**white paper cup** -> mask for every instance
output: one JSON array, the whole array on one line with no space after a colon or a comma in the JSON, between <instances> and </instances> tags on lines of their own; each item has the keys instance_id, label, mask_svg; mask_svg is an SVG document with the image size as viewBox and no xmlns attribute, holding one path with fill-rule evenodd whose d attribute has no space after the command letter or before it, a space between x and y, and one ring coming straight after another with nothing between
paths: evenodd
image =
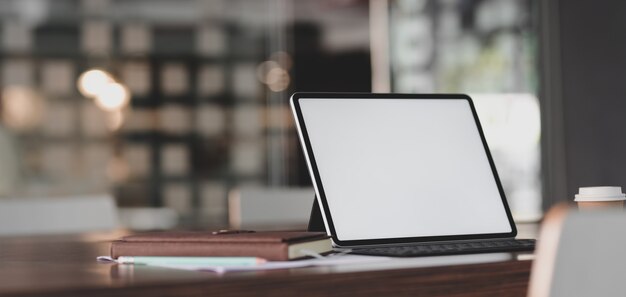
<instances>
[{"instance_id":1,"label":"white paper cup","mask_svg":"<svg viewBox=\"0 0 626 297\"><path fill-rule=\"evenodd\" d=\"M623 208L624 202L626 199L626 194L622 193L621 187L607 186L602 186L600 187L583 187L579 188L579 193L575 195L575 200L577 203L579 209L591 209L614 208Z\"/></svg>"}]
</instances>

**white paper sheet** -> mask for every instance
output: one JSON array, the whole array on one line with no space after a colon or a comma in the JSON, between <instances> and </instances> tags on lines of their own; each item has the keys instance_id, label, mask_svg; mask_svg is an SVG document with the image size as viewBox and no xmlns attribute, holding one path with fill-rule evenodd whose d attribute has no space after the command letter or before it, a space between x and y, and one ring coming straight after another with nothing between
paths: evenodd
<instances>
[{"instance_id":1,"label":"white paper sheet","mask_svg":"<svg viewBox=\"0 0 626 297\"><path fill-rule=\"evenodd\" d=\"M508 253L492 253L490 254L458 255L446 256L420 257L397 258L393 257L366 256L347 254L334 254L325 257L291 261L271 261L260 265L248 266L217 266L195 265L151 265L165 268L200 271L208 271L222 273L240 271L254 271L297 268L310 267L329 267L330 272L345 272L365 269L382 270L453 265L460 265L484 263L497 262L512 260L512 254ZM104 261L115 262L115 260L109 257L98 257L98 261Z\"/></svg>"}]
</instances>

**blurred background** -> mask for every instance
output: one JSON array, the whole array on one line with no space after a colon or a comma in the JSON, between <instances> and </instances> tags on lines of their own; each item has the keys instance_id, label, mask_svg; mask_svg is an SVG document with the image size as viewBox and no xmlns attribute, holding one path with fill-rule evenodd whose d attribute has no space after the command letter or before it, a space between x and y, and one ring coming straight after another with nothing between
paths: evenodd
<instances>
[{"instance_id":1,"label":"blurred background","mask_svg":"<svg viewBox=\"0 0 626 297\"><path fill-rule=\"evenodd\" d=\"M110 197L119 210L115 219L123 227L140 230L182 227L199 229L243 226L248 218L264 215L262 206L249 207L248 197L268 197L281 206L280 199L299 196L300 202L278 212L299 214L294 218L284 218L290 224L304 224L314 195L287 101L293 91L376 92L425 93L432 92L469 93L474 100L514 215L517 221L535 221L542 217L546 178L542 178L542 130L540 93L540 11L537 0L156 0L1 0L0 7L0 205L33 199L43 203L69 197L89 199L95 195ZM258 222L272 224L272 219L280 220L281 213L272 213L270 218L258 218ZM37 221L37 216L28 212L21 215Z\"/></svg>"}]
</instances>

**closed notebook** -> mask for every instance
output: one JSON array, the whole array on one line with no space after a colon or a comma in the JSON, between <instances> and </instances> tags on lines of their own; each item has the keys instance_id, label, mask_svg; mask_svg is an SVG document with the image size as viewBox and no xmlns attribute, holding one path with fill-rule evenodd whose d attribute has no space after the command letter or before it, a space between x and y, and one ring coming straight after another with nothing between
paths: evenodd
<instances>
[{"instance_id":1,"label":"closed notebook","mask_svg":"<svg viewBox=\"0 0 626 297\"><path fill-rule=\"evenodd\" d=\"M188 257L243 256L258 257L274 261L282 261L306 257L308 253L326 253L332 251L332 244L328 236L322 232L266 231L268 232L234 233L193 232L167 232L149 233L127 236L112 242L111 247L111 257L116 258L123 256L184 256Z\"/></svg>"}]
</instances>

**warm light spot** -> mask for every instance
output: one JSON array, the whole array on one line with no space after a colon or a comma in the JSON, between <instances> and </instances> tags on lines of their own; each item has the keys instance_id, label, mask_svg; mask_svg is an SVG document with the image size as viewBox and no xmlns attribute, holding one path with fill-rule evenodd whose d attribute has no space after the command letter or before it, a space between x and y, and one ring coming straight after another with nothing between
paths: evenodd
<instances>
[{"instance_id":1,"label":"warm light spot","mask_svg":"<svg viewBox=\"0 0 626 297\"><path fill-rule=\"evenodd\" d=\"M122 110L118 109L117 110L111 111L107 113L107 125L110 130L114 131L118 130L122 127L125 118L123 113Z\"/></svg>"},{"instance_id":2,"label":"warm light spot","mask_svg":"<svg viewBox=\"0 0 626 297\"><path fill-rule=\"evenodd\" d=\"M292 66L292 61L291 57L288 53L281 51L273 53L269 60L262 62L257 68L257 78L263 83L267 85L269 89L275 92L280 92L286 90L290 83L291 79L288 71Z\"/></svg>"},{"instance_id":3,"label":"warm light spot","mask_svg":"<svg viewBox=\"0 0 626 297\"><path fill-rule=\"evenodd\" d=\"M257 76L258 80L265 84L268 84L268 76L269 72L273 70L273 69L280 68L280 66L277 62L270 60L269 61L265 61L260 64L257 68Z\"/></svg>"},{"instance_id":4,"label":"warm light spot","mask_svg":"<svg viewBox=\"0 0 626 297\"><path fill-rule=\"evenodd\" d=\"M93 98L106 89L108 85L114 82L113 77L107 72L103 70L97 69L91 69L81 74L78 80L78 88L81 93L86 97Z\"/></svg>"},{"instance_id":5,"label":"warm light spot","mask_svg":"<svg viewBox=\"0 0 626 297\"><path fill-rule=\"evenodd\" d=\"M31 88L20 86L6 86L2 93L2 104L1 108L2 112L2 120L7 126L17 130L27 130L35 127L41 120L44 108L44 104L43 100L39 94Z\"/></svg>"},{"instance_id":6,"label":"warm light spot","mask_svg":"<svg viewBox=\"0 0 626 297\"><path fill-rule=\"evenodd\" d=\"M97 106L104 110L108 111L112 111L120 109L124 107L129 103L130 99L130 93L127 88L123 85L118 83L109 83L106 87L99 91L95 96L95 101Z\"/></svg>"},{"instance_id":7,"label":"warm light spot","mask_svg":"<svg viewBox=\"0 0 626 297\"><path fill-rule=\"evenodd\" d=\"M272 91L277 92L284 91L289 85L290 81L290 77L287 71L282 68L275 68L270 70L267 76L267 85Z\"/></svg>"}]
</instances>

